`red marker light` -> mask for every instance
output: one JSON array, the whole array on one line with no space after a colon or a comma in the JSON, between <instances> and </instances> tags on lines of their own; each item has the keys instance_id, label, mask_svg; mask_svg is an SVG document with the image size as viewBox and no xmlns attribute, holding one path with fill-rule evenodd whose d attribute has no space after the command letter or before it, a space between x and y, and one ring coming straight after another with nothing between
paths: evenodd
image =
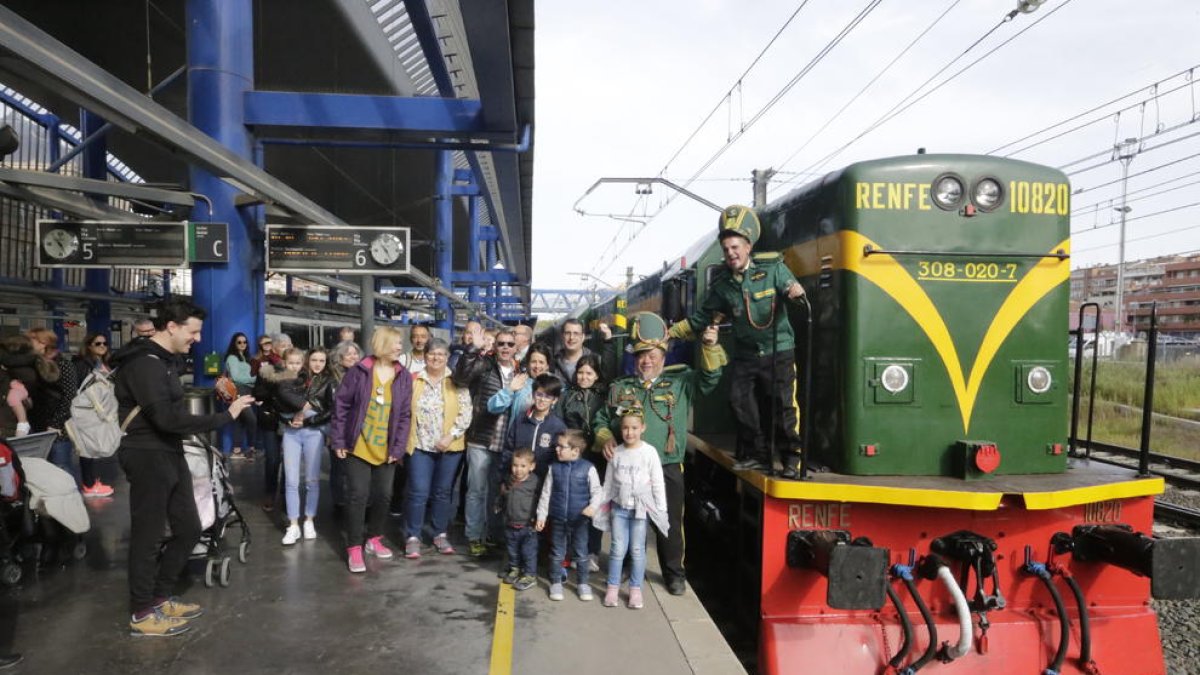
<instances>
[{"instance_id":1,"label":"red marker light","mask_svg":"<svg viewBox=\"0 0 1200 675\"><path fill-rule=\"evenodd\" d=\"M983 473L991 473L997 469L1001 461L1001 454L995 444L981 445L976 451L974 457L974 462L977 469Z\"/></svg>"},{"instance_id":2,"label":"red marker light","mask_svg":"<svg viewBox=\"0 0 1200 675\"><path fill-rule=\"evenodd\" d=\"M967 204L964 208L963 215L967 217L973 217L976 213L976 207L972 204Z\"/></svg>"}]
</instances>

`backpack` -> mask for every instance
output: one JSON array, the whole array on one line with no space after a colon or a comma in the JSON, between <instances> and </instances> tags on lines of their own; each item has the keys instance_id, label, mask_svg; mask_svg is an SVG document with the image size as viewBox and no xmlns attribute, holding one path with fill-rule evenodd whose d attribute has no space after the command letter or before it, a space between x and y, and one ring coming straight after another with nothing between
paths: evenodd
<instances>
[{"instance_id":1,"label":"backpack","mask_svg":"<svg viewBox=\"0 0 1200 675\"><path fill-rule=\"evenodd\" d=\"M71 403L71 414L65 425L65 429L81 457L92 458L107 458L115 453L128 426L140 411L140 406L134 408L122 423L118 423L118 408L113 377L116 371L105 374L93 371L81 383L79 391Z\"/></svg>"}]
</instances>

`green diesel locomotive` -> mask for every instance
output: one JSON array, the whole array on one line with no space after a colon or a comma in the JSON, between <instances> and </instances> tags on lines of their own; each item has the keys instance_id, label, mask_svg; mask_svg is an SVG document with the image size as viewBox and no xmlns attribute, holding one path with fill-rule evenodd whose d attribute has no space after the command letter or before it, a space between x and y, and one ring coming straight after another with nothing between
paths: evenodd
<instances>
[{"instance_id":1,"label":"green diesel locomotive","mask_svg":"<svg viewBox=\"0 0 1200 675\"><path fill-rule=\"evenodd\" d=\"M689 442L687 527L704 529L703 536L689 535L689 558L721 579L714 587L756 638L760 672L1061 672L1163 672L1161 648L1149 599L1152 587L1166 595L1195 595L1198 584L1193 563L1200 540L1151 538L1154 499L1164 481L1069 456L1067 364L1070 187L1063 172L1030 163L986 156L920 154L855 163L794 191L757 212L762 232L754 251L779 256L805 287L809 305L785 305L795 333L808 476L799 481L732 468L734 447L728 383L693 404ZM622 309L657 311L670 322L690 315L725 262L715 236L680 260L579 318L622 326ZM687 343L673 345L668 359L691 360Z\"/></svg>"}]
</instances>

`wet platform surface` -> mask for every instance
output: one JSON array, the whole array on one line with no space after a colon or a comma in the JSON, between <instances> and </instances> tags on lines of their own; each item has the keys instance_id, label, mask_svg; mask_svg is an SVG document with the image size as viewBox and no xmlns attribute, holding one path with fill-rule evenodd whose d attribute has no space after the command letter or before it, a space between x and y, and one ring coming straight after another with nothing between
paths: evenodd
<instances>
[{"instance_id":1,"label":"wet platform surface","mask_svg":"<svg viewBox=\"0 0 1200 675\"><path fill-rule=\"evenodd\" d=\"M564 602L550 602L544 575L536 588L516 593L498 582L499 559L477 561L464 555L440 556L429 547L418 561L367 559L368 573L351 576L343 561L340 536L326 492L317 520L318 539L283 548L281 516L261 511L261 463L234 462L232 472L239 505L251 527L253 540L247 565L236 562L237 532L226 535L227 551L235 556L229 588L204 588L202 564L194 566L183 599L202 604L207 611L186 634L172 638L135 638L128 636L126 569L128 537L127 485L114 466L104 467L117 491L113 498L87 500L93 529L84 536L89 548L85 560L34 572L29 566L16 594L19 616L14 648L26 658L12 673L124 673L168 670L172 673L509 673L557 675L563 673L745 673L691 590L683 597L669 596L659 584L655 554L650 551L644 610L601 607L603 573L591 575L596 597L591 603L577 600L573 572ZM398 549L397 518L390 521L389 541ZM460 531L451 535L457 547L466 550ZM503 626L511 615L511 632Z\"/></svg>"}]
</instances>

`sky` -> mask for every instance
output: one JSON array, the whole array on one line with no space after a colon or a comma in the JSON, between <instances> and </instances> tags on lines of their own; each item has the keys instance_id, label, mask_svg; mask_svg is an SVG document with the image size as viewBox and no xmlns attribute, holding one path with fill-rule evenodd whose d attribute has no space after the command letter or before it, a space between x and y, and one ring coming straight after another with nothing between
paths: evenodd
<instances>
[{"instance_id":1,"label":"sky","mask_svg":"<svg viewBox=\"0 0 1200 675\"><path fill-rule=\"evenodd\" d=\"M1127 183L1126 260L1200 250L1200 95L1189 71L1200 77L1200 3L1193 0L1048 0L1036 10L1000 24L1017 0L677 0L557 1L536 3L536 146L533 195L533 288L550 289L619 285L631 266L635 279L676 260L698 239L715 235L716 212L657 184L650 195L637 195L635 185L606 183L580 199L600 177L664 177L719 205L751 202L751 170L776 168L769 201L815 177L857 161L927 151L1006 155L1064 169L1072 184L1073 268L1117 262L1122 166L1113 153L1116 141L1135 138ZM914 99L998 46L990 55L823 162L900 103ZM826 49L853 20L875 5L836 45ZM1093 109L1090 113L1019 143L1012 143ZM753 67L746 70L794 13L793 18ZM845 105L894 60L894 64L849 105ZM825 49L825 57L795 79ZM919 87L953 61L941 75Z\"/></svg>"}]
</instances>

